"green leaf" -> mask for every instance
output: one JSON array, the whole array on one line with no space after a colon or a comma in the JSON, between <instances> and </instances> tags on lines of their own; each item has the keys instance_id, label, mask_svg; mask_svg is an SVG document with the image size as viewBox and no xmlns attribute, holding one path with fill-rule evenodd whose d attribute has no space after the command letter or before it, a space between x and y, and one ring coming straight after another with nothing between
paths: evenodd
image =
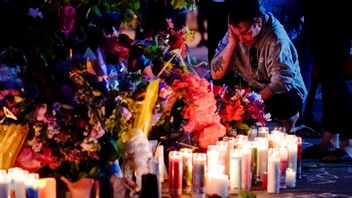
<instances>
[{"instance_id":1,"label":"green leaf","mask_svg":"<svg viewBox=\"0 0 352 198\"><path fill-rule=\"evenodd\" d=\"M256 198L256 195L253 193L249 192L244 189L243 188L240 192L240 196L243 198Z\"/></svg>"},{"instance_id":2,"label":"green leaf","mask_svg":"<svg viewBox=\"0 0 352 198\"><path fill-rule=\"evenodd\" d=\"M132 8L135 10L139 10L140 8L140 1L136 0L138 1L134 1L132 5Z\"/></svg>"},{"instance_id":3,"label":"green leaf","mask_svg":"<svg viewBox=\"0 0 352 198\"><path fill-rule=\"evenodd\" d=\"M248 131L249 130L249 126L246 124L242 122L238 122L235 124L235 128L237 129L244 130Z\"/></svg>"},{"instance_id":4,"label":"green leaf","mask_svg":"<svg viewBox=\"0 0 352 198\"><path fill-rule=\"evenodd\" d=\"M94 166L88 173L88 177L94 177L98 176L98 175L100 172L100 167L98 166Z\"/></svg>"},{"instance_id":5,"label":"green leaf","mask_svg":"<svg viewBox=\"0 0 352 198\"><path fill-rule=\"evenodd\" d=\"M94 7L93 5L91 9L92 11L95 15L100 17L101 15L102 17L102 14L100 10L97 5L94 5Z\"/></svg>"},{"instance_id":6,"label":"green leaf","mask_svg":"<svg viewBox=\"0 0 352 198\"><path fill-rule=\"evenodd\" d=\"M174 9L178 9L182 8L186 6L186 4L185 0L172 0L171 2L171 6L172 5Z\"/></svg>"}]
</instances>

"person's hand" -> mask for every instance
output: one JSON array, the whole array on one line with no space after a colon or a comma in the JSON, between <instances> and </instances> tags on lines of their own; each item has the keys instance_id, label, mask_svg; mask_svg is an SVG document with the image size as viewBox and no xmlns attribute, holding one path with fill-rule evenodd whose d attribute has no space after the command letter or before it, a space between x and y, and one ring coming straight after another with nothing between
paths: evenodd
<instances>
[{"instance_id":1,"label":"person's hand","mask_svg":"<svg viewBox=\"0 0 352 198\"><path fill-rule=\"evenodd\" d=\"M228 37L229 43L230 45L235 46L237 45L239 41L238 42L238 38L233 32L231 26L231 24L228 24Z\"/></svg>"}]
</instances>

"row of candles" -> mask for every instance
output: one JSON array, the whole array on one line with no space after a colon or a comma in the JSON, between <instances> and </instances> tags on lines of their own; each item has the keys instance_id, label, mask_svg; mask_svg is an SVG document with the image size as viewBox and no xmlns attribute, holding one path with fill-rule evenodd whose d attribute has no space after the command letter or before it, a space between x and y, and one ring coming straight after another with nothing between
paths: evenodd
<instances>
[{"instance_id":1,"label":"row of candles","mask_svg":"<svg viewBox=\"0 0 352 198\"><path fill-rule=\"evenodd\" d=\"M17 167L6 170L0 169L0 198L56 198L56 180L53 178L39 178L39 173L30 173L27 171Z\"/></svg>"},{"instance_id":2,"label":"row of candles","mask_svg":"<svg viewBox=\"0 0 352 198\"><path fill-rule=\"evenodd\" d=\"M236 138L232 137L225 137L222 141L218 141L216 145L209 145L207 149L207 153L193 153L191 149L187 148L182 148L179 150L170 151L168 155L169 161L169 192L172 197L181 197L182 193L186 194L191 192L193 197L205 197L205 195L227 197L231 194L238 194L241 189L251 190L252 183L257 183L261 182L263 187L269 193L279 193L281 188L294 188L296 184L296 177L300 177L301 167L301 147L302 142L301 138L294 135L290 135L274 129L269 135L269 129L266 127L260 127L258 137L238 135Z\"/></svg>"}]
</instances>

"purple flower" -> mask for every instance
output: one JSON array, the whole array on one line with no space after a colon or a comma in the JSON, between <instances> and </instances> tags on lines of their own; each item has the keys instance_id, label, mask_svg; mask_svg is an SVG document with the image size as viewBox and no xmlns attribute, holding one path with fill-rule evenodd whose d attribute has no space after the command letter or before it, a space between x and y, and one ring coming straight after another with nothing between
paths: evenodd
<instances>
[{"instance_id":1,"label":"purple flower","mask_svg":"<svg viewBox=\"0 0 352 198\"><path fill-rule=\"evenodd\" d=\"M43 17L42 11L41 13L39 10L39 8L29 8L29 10L28 15L32 17L33 18L38 18L42 19Z\"/></svg>"}]
</instances>

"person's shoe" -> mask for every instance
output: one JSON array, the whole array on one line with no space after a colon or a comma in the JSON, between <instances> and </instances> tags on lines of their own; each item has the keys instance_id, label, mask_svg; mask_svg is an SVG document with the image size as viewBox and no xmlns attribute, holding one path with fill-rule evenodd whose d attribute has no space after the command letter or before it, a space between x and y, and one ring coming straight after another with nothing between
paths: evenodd
<instances>
[{"instance_id":1,"label":"person's shoe","mask_svg":"<svg viewBox=\"0 0 352 198\"><path fill-rule=\"evenodd\" d=\"M320 162L327 163L331 163L348 162L352 162L352 157L344 150L340 148L336 149L326 156L321 159Z\"/></svg>"},{"instance_id":2,"label":"person's shoe","mask_svg":"<svg viewBox=\"0 0 352 198\"><path fill-rule=\"evenodd\" d=\"M322 139L320 143L320 144L313 145L307 148L302 151L302 157L306 159L318 159L323 158L328 155L330 155L331 152L339 148L339 134L333 134L328 132L324 132L323 135Z\"/></svg>"},{"instance_id":3,"label":"person's shoe","mask_svg":"<svg viewBox=\"0 0 352 198\"><path fill-rule=\"evenodd\" d=\"M316 144L314 145L313 145L309 147L308 147L302 151L302 158L305 159L319 159L325 156L329 153L327 150L322 150L320 149L320 145Z\"/></svg>"}]
</instances>

